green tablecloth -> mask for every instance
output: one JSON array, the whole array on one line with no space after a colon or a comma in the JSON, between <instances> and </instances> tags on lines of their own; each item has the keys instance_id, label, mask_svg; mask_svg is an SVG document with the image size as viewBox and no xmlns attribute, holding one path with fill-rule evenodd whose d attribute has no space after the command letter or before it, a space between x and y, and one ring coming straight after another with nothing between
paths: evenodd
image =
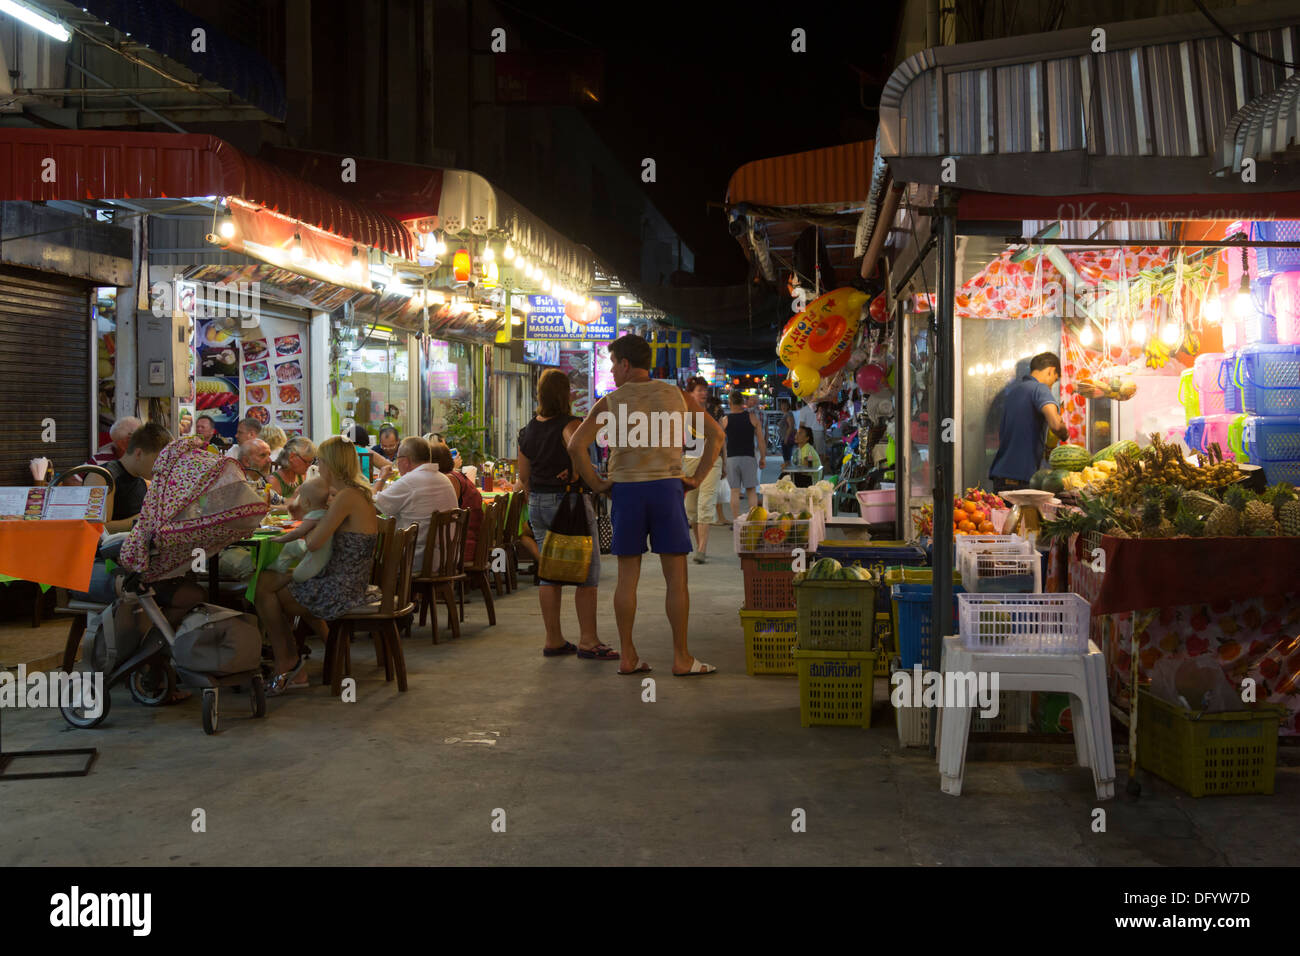
<instances>
[{"instance_id":1,"label":"green tablecloth","mask_svg":"<svg viewBox=\"0 0 1300 956\"><path fill-rule=\"evenodd\" d=\"M269 567L281 554L284 544L277 540L284 533L277 531L260 531L251 537L249 545L254 569L245 592L246 599L251 603L255 600L256 586L261 571Z\"/></svg>"},{"instance_id":2,"label":"green tablecloth","mask_svg":"<svg viewBox=\"0 0 1300 956\"><path fill-rule=\"evenodd\" d=\"M25 581L28 579L19 578L6 575L0 573L0 584L7 584L13 581ZM43 593L47 591L52 586L47 584L41 584L37 582L30 582L33 583L38 583L38 586Z\"/></svg>"}]
</instances>

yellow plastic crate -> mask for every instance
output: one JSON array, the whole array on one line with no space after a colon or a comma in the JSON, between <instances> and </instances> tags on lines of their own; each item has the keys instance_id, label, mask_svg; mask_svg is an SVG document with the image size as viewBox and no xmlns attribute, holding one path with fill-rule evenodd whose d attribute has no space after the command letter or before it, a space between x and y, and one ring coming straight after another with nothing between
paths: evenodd
<instances>
[{"instance_id":1,"label":"yellow plastic crate","mask_svg":"<svg viewBox=\"0 0 1300 956\"><path fill-rule=\"evenodd\" d=\"M797 632L797 611L743 610L739 612L744 635L747 675L777 675L794 676L797 672L796 663L791 653L796 644Z\"/></svg>"},{"instance_id":2,"label":"yellow plastic crate","mask_svg":"<svg viewBox=\"0 0 1300 956\"><path fill-rule=\"evenodd\" d=\"M875 651L815 651L796 648L793 653L798 668L801 718L801 726L841 726L870 727L874 687Z\"/></svg>"},{"instance_id":3,"label":"yellow plastic crate","mask_svg":"<svg viewBox=\"0 0 1300 956\"><path fill-rule=\"evenodd\" d=\"M1139 690L1138 738L1138 764L1195 797L1229 794L1273 794L1280 709L1272 706L1256 710L1201 714L1167 703L1144 688Z\"/></svg>"}]
</instances>

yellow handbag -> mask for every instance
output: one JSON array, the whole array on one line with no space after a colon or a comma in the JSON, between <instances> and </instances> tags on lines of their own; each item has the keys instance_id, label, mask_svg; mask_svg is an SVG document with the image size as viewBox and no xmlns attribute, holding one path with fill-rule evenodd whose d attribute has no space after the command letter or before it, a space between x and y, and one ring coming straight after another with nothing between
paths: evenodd
<instances>
[{"instance_id":1,"label":"yellow handbag","mask_svg":"<svg viewBox=\"0 0 1300 956\"><path fill-rule=\"evenodd\" d=\"M567 491L560 503L541 548L538 573L540 580L583 585L587 580L594 551L594 543L582 496L574 491Z\"/></svg>"}]
</instances>

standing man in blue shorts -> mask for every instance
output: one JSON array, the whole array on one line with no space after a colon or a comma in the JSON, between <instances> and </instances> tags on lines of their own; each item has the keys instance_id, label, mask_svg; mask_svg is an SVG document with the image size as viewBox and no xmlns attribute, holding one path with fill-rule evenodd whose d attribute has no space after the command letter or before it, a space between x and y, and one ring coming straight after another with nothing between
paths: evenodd
<instances>
[{"instance_id":1,"label":"standing man in blue shorts","mask_svg":"<svg viewBox=\"0 0 1300 956\"><path fill-rule=\"evenodd\" d=\"M650 378L651 350L644 338L626 334L609 345L615 390L599 400L569 441L569 448L587 485L597 492L610 492L613 500L613 553L618 559L618 579L614 603L621 644L620 674L648 673L652 668L640 660L632 639L641 562L649 541L650 549L659 555L667 589L666 610L673 637L673 676L704 675L717 669L692 657L687 646L689 599L686 556L693 548L684 502L684 491L694 490L712 469L725 437L721 426L691 396L669 381ZM599 478L585 449L602 434L610 447L609 481ZM689 443L701 459L692 476L684 476L682 468L683 446Z\"/></svg>"}]
</instances>

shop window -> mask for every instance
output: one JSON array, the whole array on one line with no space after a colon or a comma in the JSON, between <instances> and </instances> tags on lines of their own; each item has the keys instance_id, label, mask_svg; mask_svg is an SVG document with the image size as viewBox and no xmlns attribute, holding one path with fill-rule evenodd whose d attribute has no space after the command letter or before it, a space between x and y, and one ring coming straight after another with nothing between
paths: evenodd
<instances>
[{"instance_id":1,"label":"shop window","mask_svg":"<svg viewBox=\"0 0 1300 956\"><path fill-rule=\"evenodd\" d=\"M378 430L385 424L396 425L400 437L419 432L419 425L409 409L409 359L406 332L376 327L362 332L354 339L346 337L339 340L335 370L337 386L332 412L333 427L337 431L343 418L350 417L369 433L373 444L377 440Z\"/></svg>"},{"instance_id":2,"label":"shop window","mask_svg":"<svg viewBox=\"0 0 1300 956\"><path fill-rule=\"evenodd\" d=\"M474 390L471 346L458 342L424 339L421 345L421 398L424 418L431 432L445 434L449 416L454 404L472 406Z\"/></svg>"},{"instance_id":3,"label":"shop window","mask_svg":"<svg viewBox=\"0 0 1300 956\"><path fill-rule=\"evenodd\" d=\"M96 447L100 447L110 442L109 431L116 418L115 404L117 336L116 307L117 289L113 287L99 287L94 290L94 316L97 346L96 376L98 397L97 404L97 428Z\"/></svg>"}]
</instances>

